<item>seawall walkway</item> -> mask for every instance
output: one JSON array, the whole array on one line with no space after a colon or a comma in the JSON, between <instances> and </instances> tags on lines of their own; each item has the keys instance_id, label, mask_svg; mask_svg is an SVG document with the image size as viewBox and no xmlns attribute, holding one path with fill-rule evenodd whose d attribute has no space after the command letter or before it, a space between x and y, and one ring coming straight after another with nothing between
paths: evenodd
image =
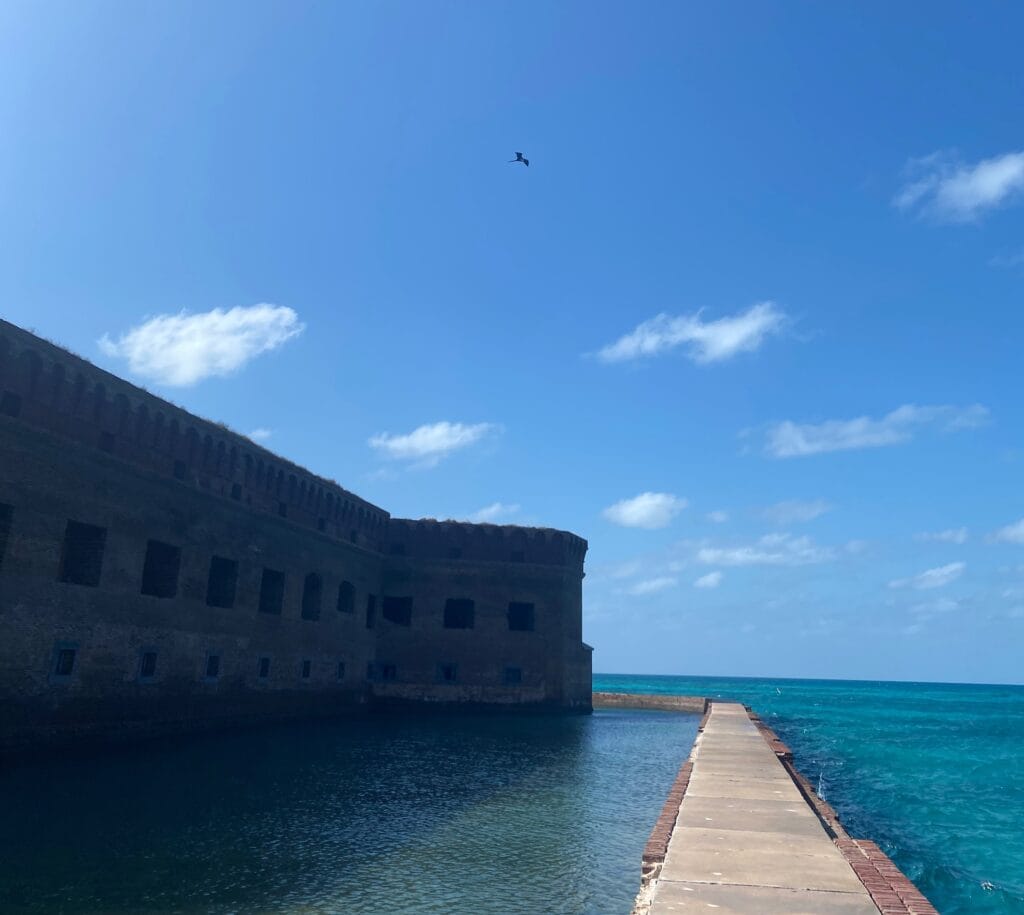
<instances>
[{"instance_id":1,"label":"seawall walkway","mask_svg":"<svg viewBox=\"0 0 1024 915\"><path fill-rule=\"evenodd\" d=\"M741 704L712 702L688 762L684 764L645 851L643 885L633 913L647 915L712 911L719 915L829 915L937 915L936 910L873 843L851 840L831 810L793 769L788 749Z\"/></svg>"}]
</instances>

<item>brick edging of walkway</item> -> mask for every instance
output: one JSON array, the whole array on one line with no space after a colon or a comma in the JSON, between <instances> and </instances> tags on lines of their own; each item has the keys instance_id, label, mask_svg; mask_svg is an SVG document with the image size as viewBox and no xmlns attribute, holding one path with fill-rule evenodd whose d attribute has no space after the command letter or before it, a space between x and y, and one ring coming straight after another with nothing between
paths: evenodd
<instances>
[{"instance_id":1,"label":"brick edging of walkway","mask_svg":"<svg viewBox=\"0 0 1024 915\"><path fill-rule=\"evenodd\" d=\"M677 820L681 804L687 790L693 767L692 761L687 759L680 768L669 792L663 807L646 843L642 856L642 882L646 882L663 863L665 859L669 842ZM711 702L705 698L703 715L698 725L698 735L705 729L710 714Z\"/></svg>"},{"instance_id":2,"label":"brick edging of walkway","mask_svg":"<svg viewBox=\"0 0 1024 915\"><path fill-rule=\"evenodd\" d=\"M823 824L837 846L883 915L940 915L937 911L912 882L873 841L852 839L842 825L835 810L817 794L810 782L795 769L791 751L749 706L745 706L748 715L780 761Z\"/></svg>"}]
</instances>

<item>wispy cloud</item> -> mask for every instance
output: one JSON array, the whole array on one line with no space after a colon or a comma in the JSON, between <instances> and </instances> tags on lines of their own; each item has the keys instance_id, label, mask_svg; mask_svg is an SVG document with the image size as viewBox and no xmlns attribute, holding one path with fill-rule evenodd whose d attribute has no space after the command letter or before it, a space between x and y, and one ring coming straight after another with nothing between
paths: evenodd
<instances>
[{"instance_id":1,"label":"wispy cloud","mask_svg":"<svg viewBox=\"0 0 1024 915\"><path fill-rule=\"evenodd\" d=\"M794 500L782 501L768 507L762 511L762 517L774 523L780 525L809 522L831 510L832 505L821 499L809 501Z\"/></svg>"},{"instance_id":2,"label":"wispy cloud","mask_svg":"<svg viewBox=\"0 0 1024 915\"><path fill-rule=\"evenodd\" d=\"M1024 151L1016 151L981 160L973 164L961 162L953 152L942 151L909 162L906 168L907 182L892 201L899 209L915 212L939 222L964 223L975 221L986 212L1011 202L1024 192Z\"/></svg>"},{"instance_id":3,"label":"wispy cloud","mask_svg":"<svg viewBox=\"0 0 1024 915\"><path fill-rule=\"evenodd\" d=\"M916 535L914 539L925 542L941 542L962 545L968 540L968 532L966 527L961 528L951 529L933 532L923 532Z\"/></svg>"},{"instance_id":4,"label":"wispy cloud","mask_svg":"<svg viewBox=\"0 0 1024 915\"><path fill-rule=\"evenodd\" d=\"M955 611L960 607L960 601L947 597L916 604L910 608L910 612L919 618L928 619Z\"/></svg>"},{"instance_id":5,"label":"wispy cloud","mask_svg":"<svg viewBox=\"0 0 1024 915\"><path fill-rule=\"evenodd\" d=\"M430 468L452 453L476 444L500 428L492 423L465 424L443 421L432 424L423 425L406 434L381 433L370 438L368 444L385 458L412 463Z\"/></svg>"},{"instance_id":6,"label":"wispy cloud","mask_svg":"<svg viewBox=\"0 0 1024 915\"><path fill-rule=\"evenodd\" d=\"M720 585L724 577L722 571L714 571L698 578L694 582L694 587L702 589L715 589Z\"/></svg>"},{"instance_id":7,"label":"wispy cloud","mask_svg":"<svg viewBox=\"0 0 1024 915\"><path fill-rule=\"evenodd\" d=\"M169 386L188 387L210 377L233 374L258 355L276 349L305 329L293 308L268 304L259 304L247 307L235 307L228 310L217 309L197 314L157 315L130 329L114 341L107 333L98 342L101 350L108 356L127 360L129 369L132 374Z\"/></svg>"},{"instance_id":8,"label":"wispy cloud","mask_svg":"<svg viewBox=\"0 0 1024 915\"><path fill-rule=\"evenodd\" d=\"M740 353L757 350L769 335L779 332L786 320L784 313L771 301L756 304L747 310L731 316L709 321L702 320L702 312L690 315L673 316L663 313L640 324L632 331L598 351L597 356L602 362L613 363L660 355L685 344L688 358L697 363L705 364L727 359Z\"/></svg>"},{"instance_id":9,"label":"wispy cloud","mask_svg":"<svg viewBox=\"0 0 1024 915\"><path fill-rule=\"evenodd\" d=\"M706 565L740 566L757 565L769 565L792 566L812 564L833 560L836 554L834 549L817 545L809 537L795 537L787 533L777 533L764 536L752 544L723 547L703 546L697 549L696 560Z\"/></svg>"},{"instance_id":10,"label":"wispy cloud","mask_svg":"<svg viewBox=\"0 0 1024 915\"><path fill-rule=\"evenodd\" d=\"M646 595L666 590L675 587L678 583L677 579L669 576L664 576L638 582L628 589L628 593L637 596Z\"/></svg>"},{"instance_id":11,"label":"wispy cloud","mask_svg":"<svg viewBox=\"0 0 1024 915\"><path fill-rule=\"evenodd\" d=\"M688 505L687 500L665 493L645 492L633 498L622 500L604 509L602 513L605 518L620 526L647 529L659 529L668 526L674 517Z\"/></svg>"},{"instance_id":12,"label":"wispy cloud","mask_svg":"<svg viewBox=\"0 0 1024 915\"><path fill-rule=\"evenodd\" d=\"M257 442L262 442L268 440L272 435L272 430L264 427L259 427L252 430L248 433L248 438Z\"/></svg>"},{"instance_id":13,"label":"wispy cloud","mask_svg":"<svg viewBox=\"0 0 1024 915\"><path fill-rule=\"evenodd\" d=\"M708 513L706 518L710 521L717 524L725 523L729 521L729 514L723 510L716 510Z\"/></svg>"},{"instance_id":14,"label":"wispy cloud","mask_svg":"<svg viewBox=\"0 0 1024 915\"><path fill-rule=\"evenodd\" d=\"M847 420L830 420L815 424L798 424L787 420L768 428L766 450L770 456L781 458L804 456L837 451L892 446L910 441L918 430L929 427L948 432L979 427L988 421L989 409L979 404L963 407L947 405L921 406L906 404L879 418L863 416Z\"/></svg>"},{"instance_id":15,"label":"wispy cloud","mask_svg":"<svg viewBox=\"0 0 1024 915\"><path fill-rule=\"evenodd\" d=\"M997 530L990 535L990 539L994 541L1008 543L1024 545L1024 517L1021 520L1003 527Z\"/></svg>"},{"instance_id":16,"label":"wispy cloud","mask_svg":"<svg viewBox=\"0 0 1024 915\"><path fill-rule=\"evenodd\" d=\"M479 523L492 523L510 518L518 514L520 510L520 504L507 504L499 502L495 502L480 509L470 516L470 520Z\"/></svg>"},{"instance_id":17,"label":"wispy cloud","mask_svg":"<svg viewBox=\"0 0 1024 915\"><path fill-rule=\"evenodd\" d=\"M966 562L955 562L943 566L930 569L912 577L894 580L889 583L889 588L901 588L908 587L923 590L945 587L960 577L966 568Z\"/></svg>"},{"instance_id":18,"label":"wispy cloud","mask_svg":"<svg viewBox=\"0 0 1024 915\"><path fill-rule=\"evenodd\" d=\"M1014 252L994 255L989 261L990 266L1006 268L1011 268L1020 266L1024 266L1024 248Z\"/></svg>"}]
</instances>

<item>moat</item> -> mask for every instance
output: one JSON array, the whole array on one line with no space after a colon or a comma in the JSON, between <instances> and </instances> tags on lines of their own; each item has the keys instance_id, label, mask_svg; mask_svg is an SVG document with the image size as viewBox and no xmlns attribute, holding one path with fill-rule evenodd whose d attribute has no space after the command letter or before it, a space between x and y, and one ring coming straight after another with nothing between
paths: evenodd
<instances>
[{"instance_id":1,"label":"moat","mask_svg":"<svg viewBox=\"0 0 1024 915\"><path fill-rule=\"evenodd\" d=\"M183 913L278 912L597 913L628 912L638 884L641 851L674 777L695 736L698 716L651 711L598 710L592 716L462 717L385 716L285 726L134 747L82 757L10 764L0 775L0 910L6 913L109 912Z\"/></svg>"}]
</instances>

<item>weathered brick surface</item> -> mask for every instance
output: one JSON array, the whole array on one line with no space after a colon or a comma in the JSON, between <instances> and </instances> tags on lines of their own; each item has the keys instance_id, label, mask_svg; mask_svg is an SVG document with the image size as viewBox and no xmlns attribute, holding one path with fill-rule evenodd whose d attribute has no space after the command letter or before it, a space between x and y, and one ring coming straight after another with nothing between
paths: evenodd
<instances>
[{"instance_id":1,"label":"weathered brick surface","mask_svg":"<svg viewBox=\"0 0 1024 915\"><path fill-rule=\"evenodd\" d=\"M0 560L0 748L94 737L119 737L345 711L378 698L390 701L520 704L583 710L590 709L590 651L581 641L581 582L587 541L563 531L392 519L387 512L217 424L199 418L0 320L0 501L5 525ZM61 581L62 546L68 520L106 529L98 586ZM181 550L173 594L162 598L140 593L147 543L151 538ZM235 600L231 607L207 605L207 584L214 555L238 564ZM444 629L441 615L447 597L470 597L476 604L474 628ZM264 568L285 573L281 612L258 612ZM387 594L413 597L412 625L403 628L382 618L381 597ZM509 631L508 602L531 601L536 607L534 632ZM78 651L72 676L54 678L54 655L62 643ZM303 615L304 583L308 574L319 576L320 610ZM157 651L156 677L139 678L142 651ZM368 681L370 664L394 670L394 682ZM338 611L341 582L352 585L352 612ZM210 653L221 658L218 677L203 676ZM441 682L439 665L455 665L455 683ZM371 595L377 603L374 626L366 627L366 605ZM258 677L260 657L271 658L268 678ZM506 667L521 670L520 683L506 683Z\"/></svg>"},{"instance_id":2,"label":"weathered brick surface","mask_svg":"<svg viewBox=\"0 0 1024 915\"><path fill-rule=\"evenodd\" d=\"M642 865L645 873L653 865L664 862L670 840L679 814L679 810L687 790L693 767L692 762L687 761L681 767L669 792L660 814L645 846L642 858Z\"/></svg>"}]
</instances>

